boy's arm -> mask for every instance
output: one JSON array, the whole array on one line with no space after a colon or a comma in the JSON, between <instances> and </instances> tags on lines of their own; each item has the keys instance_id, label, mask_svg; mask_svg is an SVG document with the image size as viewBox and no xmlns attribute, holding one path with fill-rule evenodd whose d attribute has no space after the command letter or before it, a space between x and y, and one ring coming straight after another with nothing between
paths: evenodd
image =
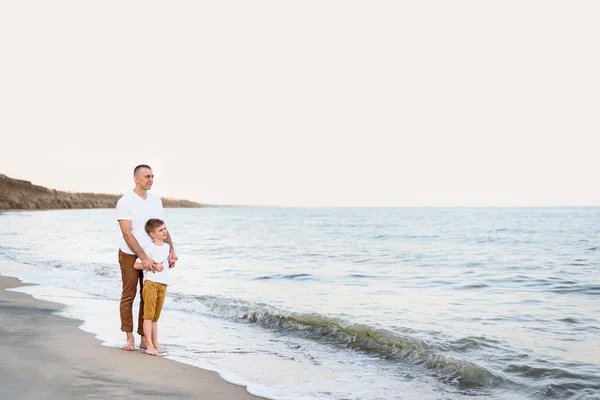
<instances>
[{"instance_id":1,"label":"boy's arm","mask_svg":"<svg viewBox=\"0 0 600 400\"><path fill-rule=\"evenodd\" d=\"M153 268L152 272L159 272L163 270L164 269L162 261L161 263L155 263ZM137 260L134 264L134 269L139 270L145 270L144 266L139 262Z\"/></svg>"}]
</instances>

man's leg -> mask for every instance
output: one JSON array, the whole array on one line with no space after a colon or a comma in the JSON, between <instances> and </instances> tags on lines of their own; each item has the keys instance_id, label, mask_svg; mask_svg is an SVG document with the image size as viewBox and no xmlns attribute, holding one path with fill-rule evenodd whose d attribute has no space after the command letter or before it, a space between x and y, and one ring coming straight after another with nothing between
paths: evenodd
<instances>
[{"instance_id":1,"label":"man's leg","mask_svg":"<svg viewBox=\"0 0 600 400\"><path fill-rule=\"evenodd\" d=\"M145 348L146 346L144 334L143 324L144 318L144 297L142 293L143 291L144 281L143 277L144 277L142 270L138 270L139 276L138 278L140 291L140 303L139 307L138 326L138 333L141 337L140 347Z\"/></svg>"},{"instance_id":2,"label":"man's leg","mask_svg":"<svg viewBox=\"0 0 600 400\"><path fill-rule=\"evenodd\" d=\"M127 343L123 348L124 350L131 351L135 349L134 345L133 328L133 319L132 308L136 293L139 276L141 271L136 270L132 267L137 257L134 255L126 254L119 250L119 255L118 257L121 270L122 280L122 294L120 304L121 330L127 334Z\"/></svg>"}]
</instances>

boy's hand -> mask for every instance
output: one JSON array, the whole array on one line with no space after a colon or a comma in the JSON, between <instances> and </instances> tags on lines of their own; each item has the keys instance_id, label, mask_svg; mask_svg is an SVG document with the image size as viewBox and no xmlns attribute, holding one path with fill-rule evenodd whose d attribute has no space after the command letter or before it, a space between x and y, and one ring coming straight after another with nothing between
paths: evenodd
<instances>
[{"instance_id":1,"label":"boy's hand","mask_svg":"<svg viewBox=\"0 0 600 400\"><path fill-rule=\"evenodd\" d=\"M163 263L154 263L154 267L153 272L159 272L163 270L164 268L162 264Z\"/></svg>"},{"instance_id":2,"label":"boy's hand","mask_svg":"<svg viewBox=\"0 0 600 400\"><path fill-rule=\"evenodd\" d=\"M175 251L172 251L169 255L169 268L173 268L175 266L175 262L178 260L178 256L176 255Z\"/></svg>"}]
</instances>

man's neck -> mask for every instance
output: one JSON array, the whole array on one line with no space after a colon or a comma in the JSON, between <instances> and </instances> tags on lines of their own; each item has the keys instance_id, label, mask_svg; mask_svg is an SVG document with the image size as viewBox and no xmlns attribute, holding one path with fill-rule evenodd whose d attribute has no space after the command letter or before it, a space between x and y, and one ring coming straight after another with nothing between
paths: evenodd
<instances>
[{"instance_id":1,"label":"man's neck","mask_svg":"<svg viewBox=\"0 0 600 400\"><path fill-rule=\"evenodd\" d=\"M143 188L136 186L133 191L140 197L143 199L146 199L147 195L147 190L146 190Z\"/></svg>"}]
</instances>

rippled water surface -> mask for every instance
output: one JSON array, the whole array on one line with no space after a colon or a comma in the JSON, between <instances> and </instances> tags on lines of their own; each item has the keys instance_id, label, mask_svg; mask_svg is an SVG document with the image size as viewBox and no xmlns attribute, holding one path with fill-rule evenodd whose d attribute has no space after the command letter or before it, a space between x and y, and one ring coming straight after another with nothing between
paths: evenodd
<instances>
[{"instance_id":1,"label":"rippled water surface","mask_svg":"<svg viewBox=\"0 0 600 400\"><path fill-rule=\"evenodd\" d=\"M219 371L226 379L249 385L249 391L276 399L431 399L600 398L600 208L525 209L385 209L204 208L206 209L167 209L167 222L180 258L159 327L173 359ZM69 315L86 320L85 329L95 332L109 345L120 344L117 304L120 294L120 276L116 256L119 234L115 210L75 210L0 214L0 260L27 264L4 263L0 272L44 285L35 294L70 304Z\"/></svg>"}]
</instances>

